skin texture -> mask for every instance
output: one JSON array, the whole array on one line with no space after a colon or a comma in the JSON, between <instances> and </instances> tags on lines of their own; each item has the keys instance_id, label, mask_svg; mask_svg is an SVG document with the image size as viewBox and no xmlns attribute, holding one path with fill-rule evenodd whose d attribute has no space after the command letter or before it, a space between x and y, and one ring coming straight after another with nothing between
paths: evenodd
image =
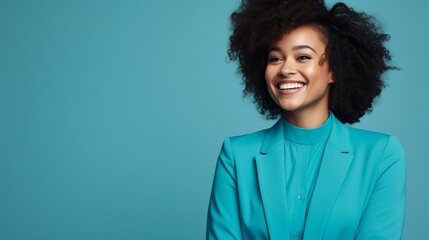
<instances>
[{"instance_id":1,"label":"skin texture","mask_svg":"<svg viewBox=\"0 0 429 240\"><path fill-rule=\"evenodd\" d=\"M308 25L303 25L284 35L281 39L270 46L265 74L265 77L269 93L272 98L283 111L283 116L291 123L299 127L306 128L313 128L322 125L326 120L329 114L328 106L329 104L329 90L332 82L332 74L325 56L326 45L319 30L312 26ZM289 88L282 90L280 86ZM288 87L295 87L291 89Z\"/></svg>"}]
</instances>

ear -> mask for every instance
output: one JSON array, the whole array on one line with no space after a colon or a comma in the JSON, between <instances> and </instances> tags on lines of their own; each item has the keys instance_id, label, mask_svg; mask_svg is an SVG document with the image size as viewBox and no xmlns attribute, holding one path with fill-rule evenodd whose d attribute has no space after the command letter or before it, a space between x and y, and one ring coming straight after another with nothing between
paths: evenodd
<instances>
[{"instance_id":1,"label":"ear","mask_svg":"<svg viewBox=\"0 0 429 240\"><path fill-rule=\"evenodd\" d=\"M330 77L329 83L334 83L334 81L332 76L332 72L333 71L329 70L329 79Z\"/></svg>"},{"instance_id":2,"label":"ear","mask_svg":"<svg viewBox=\"0 0 429 240\"><path fill-rule=\"evenodd\" d=\"M324 66L325 64L329 64L328 63L325 53L324 53L320 56L319 63L318 61L319 66Z\"/></svg>"}]
</instances>

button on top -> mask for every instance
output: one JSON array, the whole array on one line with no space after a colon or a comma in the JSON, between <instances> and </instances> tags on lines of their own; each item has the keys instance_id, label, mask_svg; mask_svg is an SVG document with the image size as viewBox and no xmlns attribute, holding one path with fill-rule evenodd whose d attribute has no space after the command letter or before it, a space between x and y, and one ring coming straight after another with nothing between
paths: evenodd
<instances>
[{"instance_id":1,"label":"button on top","mask_svg":"<svg viewBox=\"0 0 429 240\"><path fill-rule=\"evenodd\" d=\"M299 194L297 198L299 199L297 200L303 200L304 198L305 197L301 194L300 195Z\"/></svg>"},{"instance_id":2,"label":"button on top","mask_svg":"<svg viewBox=\"0 0 429 240\"><path fill-rule=\"evenodd\" d=\"M294 236L298 236L297 237L301 235L302 234L298 231L295 231L294 234Z\"/></svg>"}]
</instances>

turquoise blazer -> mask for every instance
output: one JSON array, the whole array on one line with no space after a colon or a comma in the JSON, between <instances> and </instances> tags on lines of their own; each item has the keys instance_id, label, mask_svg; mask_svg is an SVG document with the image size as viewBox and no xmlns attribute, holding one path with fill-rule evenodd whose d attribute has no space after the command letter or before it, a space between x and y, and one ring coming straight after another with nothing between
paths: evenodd
<instances>
[{"instance_id":1,"label":"turquoise blazer","mask_svg":"<svg viewBox=\"0 0 429 240\"><path fill-rule=\"evenodd\" d=\"M404 152L397 138L387 135L353 128L345 125L334 117L331 132L327 142L312 199L308 212L305 228L302 239L311 240L323 239L332 240L367 239L401 239L405 210L405 190L406 166ZM211 239L291 239L289 219L286 202L286 193L284 166L284 134L283 125L280 119L273 127L251 134L225 139L217 163L208 212L206 238Z\"/></svg>"}]
</instances>

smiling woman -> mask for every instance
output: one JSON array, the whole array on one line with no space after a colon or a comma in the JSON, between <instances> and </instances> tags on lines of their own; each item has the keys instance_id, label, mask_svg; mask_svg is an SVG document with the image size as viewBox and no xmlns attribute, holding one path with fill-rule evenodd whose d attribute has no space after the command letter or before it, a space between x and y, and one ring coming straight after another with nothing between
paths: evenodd
<instances>
[{"instance_id":1,"label":"smiling woman","mask_svg":"<svg viewBox=\"0 0 429 240\"><path fill-rule=\"evenodd\" d=\"M280 118L273 127L254 133L225 139L219 156L214 179L207 221L207 239L401 239L405 208L405 157L401 144L394 136L357 129L343 124L358 122L360 118L372 109L373 102L380 94L384 85L382 74L393 67L389 66L390 55L383 43L390 37L381 31L372 17L355 11L342 3L336 3L329 11L322 0L243 0L239 9L231 15L233 33L230 39L229 58L239 61L239 71L243 74L244 94L252 95L260 113L271 119Z\"/></svg>"},{"instance_id":2,"label":"smiling woman","mask_svg":"<svg viewBox=\"0 0 429 240\"><path fill-rule=\"evenodd\" d=\"M300 127L312 128L322 125L328 116L328 107L329 87L332 82L332 74L326 61L325 56L326 45L321 39L320 33L315 27L304 25L294 30L282 37L282 39L274 43L269 49L268 58L268 62L265 73L265 77L270 95L277 105L284 110L284 116L288 122ZM312 115L318 116L316 120L311 120ZM297 120L293 117L301 117ZM317 121L319 118L323 122Z\"/></svg>"}]
</instances>

